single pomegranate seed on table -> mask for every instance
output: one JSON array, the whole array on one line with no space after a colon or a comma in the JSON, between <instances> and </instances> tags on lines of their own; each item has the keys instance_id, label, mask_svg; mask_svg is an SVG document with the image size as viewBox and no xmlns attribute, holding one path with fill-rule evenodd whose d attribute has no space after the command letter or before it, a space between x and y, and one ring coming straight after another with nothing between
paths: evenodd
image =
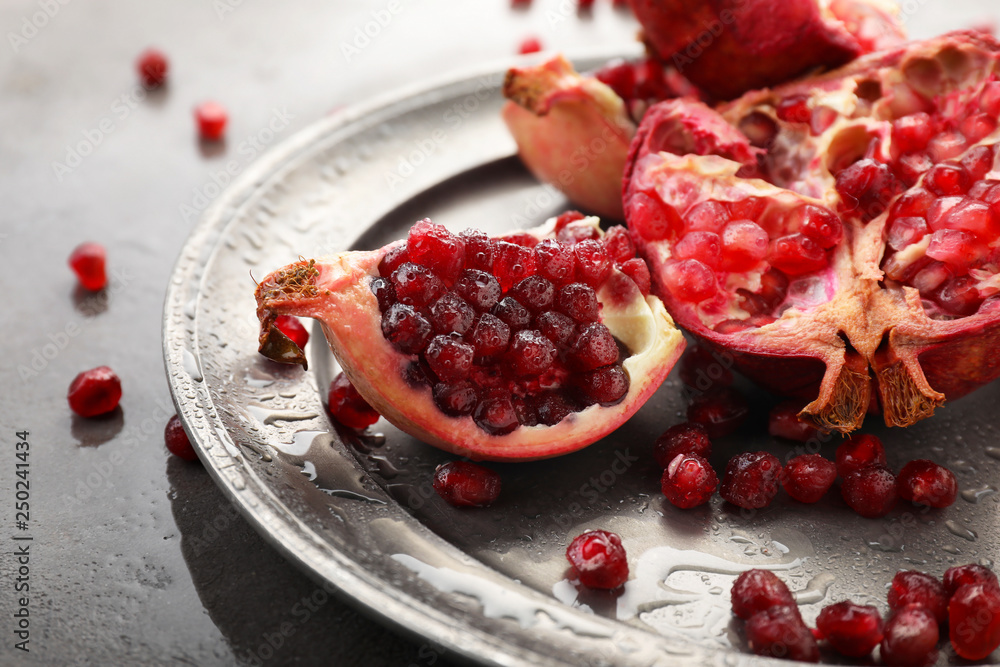
<instances>
[{"instance_id":1,"label":"single pomegranate seed on table","mask_svg":"<svg viewBox=\"0 0 1000 667\"><path fill-rule=\"evenodd\" d=\"M166 79L168 71L168 62L166 56L159 50L150 48L143 52L136 61L136 68L141 81L146 88L155 88L161 86Z\"/></svg>"},{"instance_id":2,"label":"single pomegranate seed on table","mask_svg":"<svg viewBox=\"0 0 1000 667\"><path fill-rule=\"evenodd\" d=\"M543 47L541 41L536 37L525 37L520 43L518 49L518 53L523 55L542 51Z\"/></svg>"},{"instance_id":3,"label":"single pomegranate seed on table","mask_svg":"<svg viewBox=\"0 0 1000 667\"><path fill-rule=\"evenodd\" d=\"M67 397L71 410L82 417L94 417L109 413L117 407L122 395L121 383L119 377L108 366L101 366L79 373L74 379L69 388Z\"/></svg>"},{"instance_id":4,"label":"single pomegranate seed on table","mask_svg":"<svg viewBox=\"0 0 1000 667\"><path fill-rule=\"evenodd\" d=\"M282 315L275 319L274 324L279 330L301 349L304 349L309 339L309 332L296 316Z\"/></svg>"},{"instance_id":5,"label":"single pomegranate seed on table","mask_svg":"<svg viewBox=\"0 0 1000 667\"><path fill-rule=\"evenodd\" d=\"M798 416L807 401L796 399L789 399L778 404L769 412L768 431L770 435L800 442L805 442L816 437L821 431L808 422L800 420Z\"/></svg>"},{"instance_id":6,"label":"single pomegranate seed on table","mask_svg":"<svg viewBox=\"0 0 1000 667\"><path fill-rule=\"evenodd\" d=\"M1000 588L992 584L967 584L959 587L951 597L948 606L948 620L950 640L956 654L967 660L984 660L1000 646Z\"/></svg>"},{"instance_id":7,"label":"single pomegranate seed on table","mask_svg":"<svg viewBox=\"0 0 1000 667\"><path fill-rule=\"evenodd\" d=\"M198 459L197 455L188 437L178 416L174 415L168 421L165 427L164 438L166 447L170 453L178 457L187 461L194 461Z\"/></svg>"},{"instance_id":8,"label":"single pomegranate seed on table","mask_svg":"<svg viewBox=\"0 0 1000 667\"><path fill-rule=\"evenodd\" d=\"M968 584L982 584L992 586L998 586L997 575L991 570L979 564L970 564L952 567L945 571L943 581L946 596L949 600L961 586Z\"/></svg>"},{"instance_id":9,"label":"single pomegranate seed on table","mask_svg":"<svg viewBox=\"0 0 1000 667\"><path fill-rule=\"evenodd\" d=\"M689 421L698 423L704 426L710 438L717 438L724 437L733 433L741 426L749 414L749 408L743 396L737 391L731 388L723 388L695 397L687 409L687 417Z\"/></svg>"},{"instance_id":10,"label":"single pomegranate seed on table","mask_svg":"<svg viewBox=\"0 0 1000 667\"><path fill-rule=\"evenodd\" d=\"M884 467L886 463L885 449L879 437L871 434L857 434L842 443L836 450L836 464L837 472L843 479L852 472L866 468L876 466Z\"/></svg>"},{"instance_id":11,"label":"single pomegranate seed on table","mask_svg":"<svg viewBox=\"0 0 1000 667\"><path fill-rule=\"evenodd\" d=\"M888 603L890 608L895 610L911 605L915 605L925 608L933 614L938 623L942 623L946 620L948 601L945 589L941 581L928 574L917 571L900 571L893 577L888 594Z\"/></svg>"},{"instance_id":12,"label":"single pomegranate seed on table","mask_svg":"<svg viewBox=\"0 0 1000 667\"><path fill-rule=\"evenodd\" d=\"M656 439L653 450L653 455L660 467L665 469L678 455L695 455L707 459L711 454L711 443L708 434L703 425L684 421L669 428Z\"/></svg>"},{"instance_id":13,"label":"single pomegranate seed on table","mask_svg":"<svg viewBox=\"0 0 1000 667\"><path fill-rule=\"evenodd\" d=\"M890 471L882 467L867 467L862 469L851 472L844 477L841 487L841 494L846 503L858 514L867 518L875 518L887 515L895 506L898 497L895 478Z\"/></svg>"},{"instance_id":14,"label":"single pomegranate seed on table","mask_svg":"<svg viewBox=\"0 0 1000 667\"><path fill-rule=\"evenodd\" d=\"M797 608L793 606L776 606L756 614L747 621L745 630L749 646L755 654L804 662L818 662L820 657L816 640L809 628L805 624Z\"/></svg>"},{"instance_id":15,"label":"single pomegranate seed on table","mask_svg":"<svg viewBox=\"0 0 1000 667\"><path fill-rule=\"evenodd\" d=\"M931 461L924 459L919 459L908 462L902 469L897 480L897 485L900 497L911 502L926 505L937 508L947 507L954 503L957 495L957 481L954 474L949 470Z\"/></svg>"},{"instance_id":16,"label":"single pomegranate seed on table","mask_svg":"<svg viewBox=\"0 0 1000 667\"><path fill-rule=\"evenodd\" d=\"M818 502L834 483L836 476L836 468L834 463L817 454L808 454L794 457L783 468L781 476L781 483L786 492L794 499L805 503L813 503Z\"/></svg>"},{"instance_id":17,"label":"single pomegranate seed on table","mask_svg":"<svg viewBox=\"0 0 1000 667\"><path fill-rule=\"evenodd\" d=\"M589 588L606 589L610 590L620 587L627 581L629 572L626 553L619 536L612 532L601 530L586 531L572 540L566 551L566 556L581 583Z\"/></svg>"},{"instance_id":18,"label":"single pomegranate seed on table","mask_svg":"<svg viewBox=\"0 0 1000 667\"><path fill-rule=\"evenodd\" d=\"M577 5L580 10L588 11L592 9L595 0L577 0Z\"/></svg>"},{"instance_id":19,"label":"single pomegranate seed on table","mask_svg":"<svg viewBox=\"0 0 1000 667\"><path fill-rule=\"evenodd\" d=\"M91 242L85 242L76 247L71 254L68 260L69 265L76 275L81 285L87 290L96 291L103 289L107 285L106 268L106 251L102 245Z\"/></svg>"},{"instance_id":20,"label":"single pomegranate seed on table","mask_svg":"<svg viewBox=\"0 0 1000 667\"><path fill-rule=\"evenodd\" d=\"M880 645L880 655L883 663L890 666L907 667L928 667L936 662L938 654L937 645L939 638L938 622L930 611L923 607L913 605L897 610L886 622L883 629L884 636Z\"/></svg>"},{"instance_id":21,"label":"single pomegranate seed on table","mask_svg":"<svg viewBox=\"0 0 1000 667\"><path fill-rule=\"evenodd\" d=\"M364 429L378 421L380 414L366 402L343 373L339 373L331 383L328 392L328 408L333 418L345 426L355 429Z\"/></svg>"},{"instance_id":22,"label":"single pomegranate seed on table","mask_svg":"<svg viewBox=\"0 0 1000 667\"><path fill-rule=\"evenodd\" d=\"M451 505L458 507L487 507L494 503L498 497L501 489L501 478L496 472L482 466L467 461L452 461L436 467L433 482L433 486L438 495Z\"/></svg>"},{"instance_id":23,"label":"single pomegranate seed on table","mask_svg":"<svg viewBox=\"0 0 1000 667\"><path fill-rule=\"evenodd\" d=\"M787 585L771 571L759 569L751 569L740 574L734 582L731 591L731 603L733 614L742 619L746 620L758 613L777 606L795 606L795 600Z\"/></svg>"},{"instance_id":24,"label":"single pomegranate seed on table","mask_svg":"<svg viewBox=\"0 0 1000 667\"><path fill-rule=\"evenodd\" d=\"M747 509L760 509L768 506L777 494L782 467L776 456L766 452L745 452L729 459L720 488L720 495L727 501L739 507Z\"/></svg>"},{"instance_id":25,"label":"single pomegranate seed on table","mask_svg":"<svg viewBox=\"0 0 1000 667\"><path fill-rule=\"evenodd\" d=\"M710 463L704 458L695 454L678 454L667 466L661 478L661 490L668 500L678 508L689 509L707 503L718 486L718 478Z\"/></svg>"},{"instance_id":26,"label":"single pomegranate seed on table","mask_svg":"<svg viewBox=\"0 0 1000 667\"><path fill-rule=\"evenodd\" d=\"M868 655L883 640L883 625L881 616L876 607L859 605L849 600L825 606L816 619L817 630L837 652L849 657L862 657Z\"/></svg>"},{"instance_id":27,"label":"single pomegranate seed on table","mask_svg":"<svg viewBox=\"0 0 1000 667\"><path fill-rule=\"evenodd\" d=\"M195 114L199 135L203 139L209 141L216 141L222 138L224 134L228 120L228 114L225 108L221 105L212 101L202 103L196 107Z\"/></svg>"}]
</instances>

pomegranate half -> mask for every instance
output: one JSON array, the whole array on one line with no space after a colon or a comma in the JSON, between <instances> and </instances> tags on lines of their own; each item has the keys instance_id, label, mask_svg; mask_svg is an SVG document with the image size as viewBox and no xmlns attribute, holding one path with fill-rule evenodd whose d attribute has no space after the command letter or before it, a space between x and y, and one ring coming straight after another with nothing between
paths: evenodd
<instances>
[{"instance_id":1,"label":"pomegranate half","mask_svg":"<svg viewBox=\"0 0 1000 667\"><path fill-rule=\"evenodd\" d=\"M390 422L420 440L460 455L487 460L534 460L576 451L606 435L632 416L659 386L683 350L684 340L659 300L650 296L647 266L636 257L628 234L620 226L603 235L596 219L566 213L537 229L490 239L483 232L467 231L457 236L426 220L416 224L406 239L373 251L346 252L316 260L300 261L273 272L259 284L256 293L261 330L259 351L276 361L306 364L302 352L273 325L279 315L312 316L320 321L335 356L358 392Z\"/></svg>"},{"instance_id":2,"label":"pomegranate half","mask_svg":"<svg viewBox=\"0 0 1000 667\"><path fill-rule=\"evenodd\" d=\"M624 198L626 218L639 251L649 262L655 289L679 323L718 349L729 350L740 370L774 392L812 399L799 415L822 429L848 432L859 427L868 409L880 408L887 425L906 426L931 415L938 406L1000 376L1000 218L1000 174L996 144L1000 138L1000 43L983 33L959 32L862 57L842 69L771 89L751 92L718 110L677 100L650 110L635 137L627 166ZM733 134L742 134L756 152L754 165L732 157ZM677 116L700 115L706 119L692 137L685 141Z\"/></svg>"}]
</instances>

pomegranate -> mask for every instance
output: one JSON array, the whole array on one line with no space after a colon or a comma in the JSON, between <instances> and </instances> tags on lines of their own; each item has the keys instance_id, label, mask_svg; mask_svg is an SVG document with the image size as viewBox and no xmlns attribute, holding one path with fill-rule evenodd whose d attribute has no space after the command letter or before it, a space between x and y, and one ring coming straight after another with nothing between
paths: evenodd
<instances>
[{"instance_id":1,"label":"pomegranate","mask_svg":"<svg viewBox=\"0 0 1000 667\"><path fill-rule=\"evenodd\" d=\"M101 366L79 373L74 379L69 388L67 396L70 408L78 415L89 418L106 414L118 407L122 394L121 382L119 378L110 367Z\"/></svg>"},{"instance_id":2,"label":"pomegranate","mask_svg":"<svg viewBox=\"0 0 1000 667\"><path fill-rule=\"evenodd\" d=\"M857 430L874 400L888 425L905 426L931 415L938 406L1000 376L1000 357L991 353L1000 339L1000 253L994 247L1000 234L1000 172L995 169L996 118L1000 110L1000 41L969 30L868 55L836 71L746 95L716 111L686 99L661 102L647 112L634 138L626 170L624 213L638 250L650 265L653 287L680 325L733 358L735 367L775 393L809 399L799 417L824 430Z\"/></svg>"},{"instance_id":3,"label":"pomegranate","mask_svg":"<svg viewBox=\"0 0 1000 667\"><path fill-rule=\"evenodd\" d=\"M537 229L493 239L472 229L457 235L425 219L412 227L407 240L370 252L348 252L318 260L300 261L270 274L257 288L261 352L273 360L305 364L303 352L273 324L278 315L317 317L346 375L363 398L393 424L423 441L472 459L525 460L544 458L575 451L599 439L627 420L658 387L684 348L683 340L658 299L644 296L637 285L617 267L631 254L626 233L613 230L603 237L595 218L562 218Z\"/></svg>"},{"instance_id":4,"label":"pomegranate","mask_svg":"<svg viewBox=\"0 0 1000 667\"><path fill-rule=\"evenodd\" d=\"M874 0L835 0L821 3L816 0L789 0L778 3L764 0L630 0L633 11L643 26L645 41L659 58L672 64L695 84L715 97L729 99L747 90L782 83L801 73L819 68L841 65L864 53L902 43L905 34L892 5Z\"/></svg>"},{"instance_id":5,"label":"pomegranate","mask_svg":"<svg viewBox=\"0 0 1000 667\"><path fill-rule=\"evenodd\" d=\"M210 141L215 141L219 140L223 137L228 120L228 114L225 108L217 102L211 101L207 101L197 106L194 112L199 135L203 140Z\"/></svg>"},{"instance_id":6,"label":"pomegranate","mask_svg":"<svg viewBox=\"0 0 1000 667\"><path fill-rule=\"evenodd\" d=\"M629 573L626 553L619 536L612 532L601 530L586 531L572 540L566 551L566 556L579 580L586 587L611 590L620 587L627 581Z\"/></svg>"},{"instance_id":7,"label":"pomegranate","mask_svg":"<svg viewBox=\"0 0 1000 667\"><path fill-rule=\"evenodd\" d=\"M81 285L89 291L100 291L107 285L106 264L106 251L102 245L92 242L85 242L76 247L71 254L68 260L69 265L76 275Z\"/></svg>"},{"instance_id":8,"label":"pomegranate","mask_svg":"<svg viewBox=\"0 0 1000 667\"><path fill-rule=\"evenodd\" d=\"M453 461L438 466L434 475L433 486L438 495L451 505L458 507L486 507L492 504L500 494L501 480L497 473L479 465L464 461Z\"/></svg>"},{"instance_id":9,"label":"pomegranate","mask_svg":"<svg viewBox=\"0 0 1000 667\"><path fill-rule=\"evenodd\" d=\"M661 478L661 489L663 493L672 504L681 509L689 509L707 503L718 486L718 478L710 463L704 458L695 454L678 454L668 465Z\"/></svg>"},{"instance_id":10,"label":"pomegranate","mask_svg":"<svg viewBox=\"0 0 1000 667\"><path fill-rule=\"evenodd\" d=\"M192 446L188 437L178 416L174 415L168 421L165 427L164 436L165 444L169 452L178 457L187 461L194 461L198 460L197 454Z\"/></svg>"}]
</instances>

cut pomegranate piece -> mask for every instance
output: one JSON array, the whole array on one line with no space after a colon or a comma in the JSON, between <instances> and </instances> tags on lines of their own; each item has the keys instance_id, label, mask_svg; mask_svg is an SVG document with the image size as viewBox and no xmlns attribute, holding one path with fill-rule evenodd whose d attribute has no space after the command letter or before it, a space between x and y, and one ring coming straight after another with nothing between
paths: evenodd
<instances>
[{"instance_id":1,"label":"cut pomegranate piece","mask_svg":"<svg viewBox=\"0 0 1000 667\"><path fill-rule=\"evenodd\" d=\"M948 598L943 584L936 578L928 574L917 571L900 571L893 577L888 594L888 602L890 609L896 610L911 605L925 608L934 616L938 623L943 623L947 617Z\"/></svg>"},{"instance_id":2,"label":"cut pomegranate piece","mask_svg":"<svg viewBox=\"0 0 1000 667\"><path fill-rule=\"evenodd\" d=\"M739 507L747 509L758 509L767 507L777 494L782 467L776 456L766 452L746 452L730 458L720 488L720 495L727 501Z\"/></svg>"},{"instance_id":3,"label":"cut pomegranate piece","mask_svg":"<svg viewBox=\"0 0 1000 667\"><path fill-rule=\"evenodd\" d=\"M885 665L903 667L928 667L937 661L939 633L938 623L930 611L921 606L910 606L898 610L886 621L884 628L884 637L880 645L880 655Z\"/></svg>"},{"instance_id":4,"label":"cut pomegranate piece","mask_svg":"<svg viewBox=\"0 0 1000 667\"><path fill-rule=\"evenodd\" d=\"M884 467L887 461L884 447L880 438L871 434L856 434L845 441L836 449L836 464L837 472L842 478L846 478L850 473L870 467Z\"/></svg>"},{"instance_id":5,"label":"cut pomegranate piece","mask_svg":"<svg viewBox=\"0 0 1000 667\"><path fill-rule=\"evenodd\" d=\"M354 387L344 373L339 373L331 383L328 393L328 408L334 418L343 425L356 429L364 429L378 421L380 417L379 413L367 403Z\"/></svg>"},{"instance_id":6,"label":"cut pomegranate piece","mask_svg":"<svg viewBox=\"0 0 1000 667\"><path fill-rule=\"evenodd\" d=\"M949 601L948 610L948 620L950 640L956 654L965 659L977 661L985 659L1000 646L1000 590L995 586L987 584L968 584L958 588Z\"/></svg>"},{"instance_id":7,"label":"cut pomegranate piece","mask_svg":"<svg viewBox=\"0 0 1000 667\"><path fill-rule=\"evenodd\" d=\"M957 495L957 481L953 473L946 468L926 459L919 459L908 462L901 471L897 480L897 486L900 497L911 502L937 508L947 507L954 503Z\"/></svg>"},{"instance_id":8,"label":"cut pomegranate piece","mask_svg":"<svg viewBox=\"0 0 1000 667\"><path fill-rule=\"evenodd\" d=\"M549 223L544 227L491 240L476 233L453 234L427 220L416 224L406 241L372 252L349 252L323 259L297 262L268 276L258 287L258 315L262 321L261 350L268 357L302 364L305 358L296 344L271 324L282 314L319 318L333 350L351 383L370 405L399 428L430 444L476 459L515 460L544 458L580 449L610 432L636 411L662 381L683 349L683 340L657 299L647 296L619 267L630 244L616 244L613 257L607 250L595 218ZM557 233L577 242L563 241L575 268L570 281L582 277L595 283L568 282L557 289L538 250L555 251L564 246L549 243ZM485 255L490 257L490 273L470 266L485 266ZM576 271L580 264L589 265L581 277Z\"/></svg>"},{"instance_id":9,"label":"cut pomegranate piece","mask_svg":"<svg viewBox=\"0 0 1000 667\"><path fill-rule=\"evenodd\" d=\"M694 398L688 408L687 415L689 421L700 424L705 428L710 438L721 438L736 432L749 414L749 408L743 396L736 390L729 388L723 388Z\"/></svg>"},{"instance_id":10,"label":"cut pomegranate piece","mask_svg":"<svg viewBox=\"0 0 1000 667\"><path fill-rule=\"evenodd\" d=\"M122 395L121 383L119 377L108 366L101 366L79 373L73 380L68 391L68 399L69 405L73 412L83 417L94 417L109 413L117 407Z\"/></svg>"},{"instance_id":11,"label":"cut pomegranate piece","mask_svg":"<svg viewBox=\"0 0 1000 667\"><path fill-rule=\"evenodd\" d=\"M148 88L156 88L162 85L166 79L168 71L168 62L166 57L161 51L151 48L143 52L136 61L136 68L143 85Z\"/></svg>"},{"instance_id":12,"label":"cut pomegranate piece","mask_svg":"<svg viewBox=\"0 0 1000 667\"><path fill-rule=\"evenodd\" d=\"M998 580L996 574L991 570L979 564L967 564L967 565L952 567L945 571L943 581L946 595L949 600L961 586L969 584L983 584L989 586L998 586Z\"/></svg>"},{"instance_id":13,"label":"cut pomegranate piece","mask_svg":"<svg viewBox=\"0 0 1000 667\"><path fill-rule=\"evenodd\" d=\"M188 437L178 416L174 415L168 421L165 427L164 434L164 438L166 447L170 453L178 457L187 461L197 461L198 457Z\"/></svg>"},{"instance_id":14,"label":"cut pomegranate piece","mask_svg":"<svg viewBox=\"0 0 1000 667\"><path fill-rule=\"evenodd\" d=\"M566 557L582 584L590 588L611 590L620 587L627 581L629 573L626 553L619 536L612 532L601 530L586 531L572 540L566 551Z\"/></svg>"},{"instance_id":15,"label":"cut pomegranate piece","mask_svg":"<svg viewBox=\"0 0 1000 667\"><path fill-rule=\"evenodd\" d=\"M458 507L487 507L496 501L501 489L501 478L496 472L474 463L463 461L451 461L436 468L433 480L433 486L438 495L451 505Z\"/></svg>"},{"instance_id":16,"label":"cut pomegranate piece","mask_svg":"<svg viewBox=\"0 0 1000 667\"><path fill-rule=\"evenodd\" d=\"M836 469L835 464L819 455L811 454L796 456L788 462L783 468L781 476L781 483L786 492L794 499L806 503L813 503L818 502L834 483L836 476Z\"/></svg>"},{"instance_id":17,"label":"cut pomegranate piece","mask_svg":"<svg viewBox=\"0 0 1000 667\"><path fill-rule=\"evenodd\" d=\"M777 606L795 606L795 600L786 584L771 571L759 569L751 569L742 573L735 579L731 591L731 604L734 615L745 620L758 613Z\"/></svg>"},{"instance_id":18,"label":"cut pomegranate piece","mask_svg":"<svg viewBox=\"0 0 1000 667\"><path fill-rule=\"evenodd\" d=\"M707 503L718 486L718 478L710 463L704 458L695 454L678 454L667 466L662 476L661 487L662 492L673 505L682 509L689 509Z\"/></svg>"},{"instance_id":19,"label":"cut pomegranate piece","mask_svg":"<svg viewBox=\"0 0 1000 667\"><path fill-rule=\"evenodd\" d=\"M882 467L873 466L851 472L844 477L841 488L842 497L852 509L860 515L867 518L875 518L887 515L894 507L898 498L895 478L890 471Z\"/></svg>"},{"instance_id":20,"label":"cut pomegranate piece","mask_svg":"<svg viewBox=\"0 0 1000 667\"><path fill-rule=\"evenodd\" d=\"M703 425L696 423L685 422L675 425L666 430L655 442L653 450L653 455L660 467L665 469L679 455L695 455L707 459L711 454L711 441Z\"/></svg>"},{"instance_id":21,"label":"cut pomegranate piece","mask_svg":"<svg viewBox=\"0 0 1000 667\"><path fill-rule=\"evenodd\" d=\"M989 176L996 155L997 130L972 142L958 128L977 136L992 124L981 117L984 98L997 99L1000 42L978 32L957 32L860 58L840 69L749 94L712 110L680 99L650 106L637 129L627 161L623 197L625 215L638 253L649 262L653 288L680 325L733 357L734 367L776 394L808 399L800 415L822 430L849 433L859 427L870 405L878 406L888 426L906 426L931 415L938 406L1000 376L1000 361L980 352L1000 344L1000 317L981 308L994 291L1000 266L993 248L1000 238L1000 190ZM727 263L724 230L736 220L748 220L767 233L768 250L758 265ZM780 276L786 289L769 300L767 276ZM714 246L695 231L720 235L720 261L714 264ZM751 161L721 148L742 143L750 150ZM687 12L677 16L679 33L691 22ZM683 108L698 122L678 123ZM807 128L804 110L813 112ZM826 117L814 123L821 108ZM831 100L841 94L850 102Z\"/></svg>"},{"instance_id":22,"label":"cut pomegranate piece","mask_svg":"<svg viewBox=\"0 0 1000 667\"><path fill-rule=\"evenodd\" d=\"M86 242L76 247L69 257L69 265L76 275L81 285L87 290L96 291L103 289L107 285L106 268L106 251L102 245L90 242Z\"/></svg>"},{"instance_id":23,"label":"cut pomegranate piece","mask_svg":"<svg viewBox=\"0 0 1000 667\"><path fill-rule=\"evenodd\" d=\"M816 640L809 628L805 624L797 608L793 606L776 606L753 615L746 623L745 631L750 649L757 655L807 662L818 662L820 657Z\"/></svg>"},{"instance_id":24,"label":"cut pomegranate piece","mask_svg":"<svg viewBox=\"0 0 1000 667\"><path fill-rule=\"evenodd\" d=\"M864 606L850 601L844 601L823 607L816 620L817 629L830 645L834 649L843 655L856 658L868 655L883 640L883 625L881 616L876 607L868 605Z\"/></svg>"},{"instance_id":25,"label":"cut pomegranate piece","mask_svg":"<svg viewBox=\"0 0 1000 667\"><path fill-rule=\"evenodd\" d=\"M211 101L207 101L197 106L195 110L195 117L199 134L202 139L209 141L215 141L219 140L223 137L228 120L228 114L225 108L217 102Z\"/></svg>"}]
</instances>

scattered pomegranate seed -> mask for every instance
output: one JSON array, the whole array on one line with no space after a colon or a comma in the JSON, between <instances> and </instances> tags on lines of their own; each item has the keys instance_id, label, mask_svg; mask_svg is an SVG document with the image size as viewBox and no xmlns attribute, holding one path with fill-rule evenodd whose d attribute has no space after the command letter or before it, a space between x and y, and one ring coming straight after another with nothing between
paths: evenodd
<instances>
[{"instance_id":1,"label":"scattered pomegranate seed","mask_svg":"<svg viewBox=\"0 0 1000 667\"><path fill-rule=\"evenodd\" d=\"M198 459L197 455L188 437L178 416L174 415L167 422L164 433L165 444L169 452L178 457L187 461L194 461Z\"/></svg>"},{"instance_id":2,"label":"scattered pomegranate seed","mask_svg":"<svg viewBox=\"0 0 1000 667\"><path fill-rule=\"evenodd\" d=\"M612 532L601 530L586 531L572 540L566 551L566 556L582 584L590 588L605 589L614 589L620 587L627 581L629 573L626 553L619 536Z\"/></svg>"},{"instance_id":3,"label":"scattered pomegranate seed","mask_svg":"<svg viewBox=\"0 0 1000 667\"><path fill-rule=\"evenodd\" d=\"M889 666L910 667L928 667L936 662L938 653L937 644L939 637L938 623L931 612L920 606L910 606L896 611L883 626L884 637L880 645L880 653L882 662Z\"/></svg>"},{"instance_id":4,"label":"scattered pomegranate seed","mask_svg":"<svg viewBox=\"0 0 1000 667\"><path fill-rule=\"evenodd\" d=\"M886 457L884 447L881 441L877 436L869 434L858 434L843 442L836 450L836 462L837 472L843 479L852 472L874 466L886 466Z\"/></svg>"},{"instance_id":5,"label":"scattered pomegranate seed","mask_svg":"<svg viewBox=\"0 0 1000 667\"><path fill-rule=\"evenodd\" d=\"M664 471L661 481L661 489L663 493L672 504L682 509L688 509L707 503L718 486L718 478L710 463L703 457L692 454L678 454L668 465Z\"/></svg>"},{"instance_id":6,"label":"scattered pomegranate seed","mask_svg":"<svg viewBox=\"0 0 1000 667\"><path fill-rule=\"evenodd\" d=\"M687 415L689 421L702 424L705 428L710 438L714 439L732 434L742 425L749 413L749 408L743 396L735 390L730 388L724 388L694 398L688 408Z\"/></svg>"},{"instance_id":7,"label":"scattered pomegranate seed","mask_svg":"<svg viewBox=\"0 0 1000 667\"><path fill-rule=\"evenodd\" d=\"M679 455L695 455L707 459L711 454L711 441L703 425L684 421L669 428L657 438L653 450L653 456L661 468L665 469Z\"/></svg>"},{"instance_id":8,"label":"scattered pomegranate seed","mask_svg":"<svg viewBox=\"0 0 1000 667\"><path fill-rule=\"evenodd\" d=\"M542 51L543 47L541 41L535 37L528 37L522 40L518 48L518 53L523 55Z\"/></svg>"},{"instance_id":9,"label":"scattered pomegranate seed","mask_svg":"<svg viewBox=\"0 0 1000 667\"><path fill-rule=\"evenodd\" d=\"M102 289L107 285L106 268L106 252L102 245L91 242L85 242L76 247L71 254L68 261L71 268L77 276L80 283L86 290L97 291Z\"/></svg>"},{"instance_id":10,"label":"scattered pomegranate seed","mask_svg":"<svg viewBox=\"0 0 1000 667\"><path fill-rule=\"evenodd\" d=\"M304 349L309 339L309 334L307 330L297 317L286 315L276 317L274 324L279 330L301 349Z\"/></svg>"},{"instance_id":11,"label":"scattered pomegranate seed","mask_svg":"<svg viewBox=\"0 0 1000 667\"><path fill-rule=\"evenodd\" d=\"M494 503L500 493L501 479L497 473L480 465L464 461L452 461L438 466L434 475L433 486L438 495L451 505L458 507L486 507Z\"/></svg>"},{"instance_id":12,"label":"scattered pomegranate seed","mask_svg":"<svg viewBox=\"0 0 1000 667\"><path fill-rule=\"evenodd\" d=\"M328 394L328 407L334 419L347 427L357 429L363 429L375 423L380 417L379 413L366 402L343 373L339 373L331 383Z\"/></svg>"},{"instance_id":13,"label":"scattered pomegranate seed","mask_svg":"<svg viewBox=\"0 0 1000 667\"><path fill-rule=\"evenodd\" d=\"M883 640L883 625L881 616L876 607L858 605L848 600L824 607L816 619L817 628L820 633L837 652L849 657L862 657L868 655Z\"/></svg>"},{"instance_id":14,"label":"scattered pomegranate seed","mask_svg":"<svg viewBox=\"0 0 1000 667\"><path fill-rule=\"evenodd\" d=\"M766 452L745 452L734 457L729 460L720 488L720 495L727 501L739 507L747 509L758 509L768 506L777 493L782 467L776 456Z\"/></svg>"},{"instance_id":15,"label":"scattered pomegranate seed","mask_svg":"<svg viewBox=\"0 0 1000 667\"><path fill-rule=\"evenodd\" d=\"M805 662L819 662L819 651L815 637L803 621L796 606L777 606L753 615L746 623L745 631L750 649L757 655L767 656Z\"/></svg>"},{"instance_id":16,"label":"scattered pomegranate seed","mask_svg":"<svg viewBox=\"0 0 1000 667\"><path fill-rule=\"evenodd\" d=\"M201 103L195 110L195 116L197 123L199 135L203 140L214 141L221 139L224 134L228 119L228 115L226 109L221 105L212 101Z\"/></svg>"},{"instance_id":17,"label":"scattered pomegranate seed","mask_svg":"<svg viewBox=\"0 0 1000 667\"><path fill-rule=\"evenodd\" d=\"M996 574L991 570L979 564L967 564L967 565L952 567L945 571L943 581L946 596L950 599L961 586L969 584L981 584L993 586L998 586L998 580Z\"/></svg>"},{"instance_id":18,"label":"scattered pomegranate seed","mask_svg":"<svg viewBox=\"0 0 1000 667\"><path fill-rule=\"evenodd\" d=\"M948 606L948 619L950 639L956 654L967 660L983 660L1000 646L1000 588L990 584L968 584L959 587L950 600Z\"/></svg>"},{"instance_id":19,"label":"scattered pomegranate seed","mask_svg":"<svg viewBox=\"0 0 1000 667\"><path fill-rule=\"evenodd\" d=\"M894 507L898 498L895 478L890 471L882 467L868 467L848 474L843 480L841 491L842 496L849 506L860 515L869 518L876 518L888 514Z\"/></svg>"},{"instance_id":20,"label":"scattered pomegranate seed","mask_svg":"<svg viewBox=\"0 0 1000 667\"><path fill-rule=\"evenodd\" d=\"M769 414L768 431L770 435L800 442L805 442L815 437L822 432L810 423L800 420L798 416L807 401L792 399L780 403L773 408Z\"/></svg>"},{"instance_id":21,"label":"scattered pomegranate seed","mask_svg":"<svg viewBox=\"0 0 1000 667\"><path fill-rule=\"evenodd\" d=\"M890 609L899 609L911 605L921 606L931 612L939 623L946 621L948 600L943 584L933 576L917 571L900 571L893 577L888 594L888 602Z\"/></svg>"},{"instance_id":22,"label":"scattered pomegranate seed","mask_svg":"<svg viewBox=\"0 0 1000 667\"><path fill-rule=\"evenodd\" d=\"M796 456L783 467L781 478L781 483L786 492L794 499L806 503L814 503L821 499L833 484L836 477L836 468L835 464L819 455L811 454Z\"/></svg>"},{"instance_id":23,"label":"scattered pomegranate seed","mask_svg":"<svg viewBox=\"0 0 1000 667\"><path fill-rule=\"evenodd\" d=\"M70 385L68 393L68 400L71 410L82 417L93 417L109 413L117 407L121 398L122 392L120 380L116 374L108 366L101 366L79 373Z\"/></svg>"},{"instance_id":24,"label":"scattered pomegranate seed","mask_svg":"<svg viewBox=\"0 0 1000 667\"><path fill-rule=\"evenodd\" d=\"M734 582L731 591L731 604L733 613L738 617L745 620L760 612L776 606L791 606L795 604L794 598L786 584L771 571L759 569L751 569L740 574Z\"/></svg>"},{"instance_id":25,"label":"scattered pomegranate seed","mask_svg":"<svg viewBox=\"0 0 1000 667\"><path fill-rule=\"evenodd\" d=\"M136 61L136 66L140 79L145 87L150 88L155 88L161 86L165 81L168 71L168 62L166 57L161 51L151 48L143 52Z\"/></svg>"},{"instance_id":26,"label":"scattered pomegranate seed","mask_svg":"<svg viewBox=\"0 0 1000 667\"><path fill-rule=\"evenodd\" d=\"M937 508L947 507L954 503L957 495L957 481L954 474L946 468L926 459L918 459L909 462L903 467L897 480L897 486L900 497L914 503L927 505Z\"/></svg>"}]
</instances>

